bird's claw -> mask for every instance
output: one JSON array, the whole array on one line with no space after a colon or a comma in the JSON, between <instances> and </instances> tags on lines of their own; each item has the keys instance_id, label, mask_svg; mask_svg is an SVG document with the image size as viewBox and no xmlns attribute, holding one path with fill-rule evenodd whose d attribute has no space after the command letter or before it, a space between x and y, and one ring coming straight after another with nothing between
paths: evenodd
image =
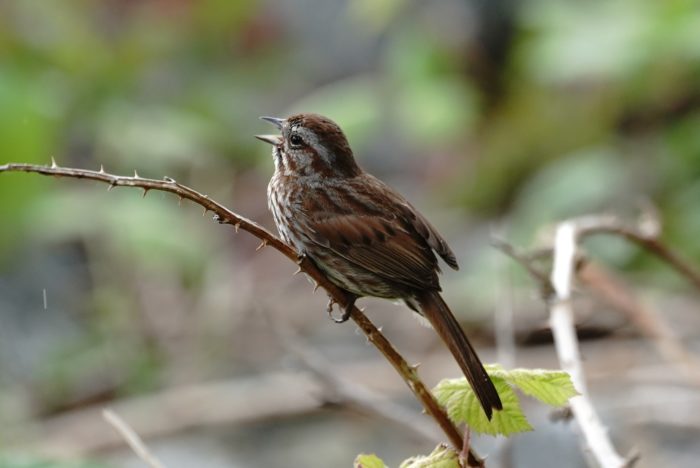
<instances>
[{"instance_id":1,"label":"bird's claw","mask_svg":"<svg viewBox=\"0 0 700 468\"><path fill-rule=\"evenodd\" d=\"M329 297L329 301L327 307L327 312L331 320L336 323L343 323L347 321L350 317L353 306L353 302L348 303L343 310L341 317L335 317L333 314L333 306L338 302L334 299Z\"/></svg>"}]
</instances>

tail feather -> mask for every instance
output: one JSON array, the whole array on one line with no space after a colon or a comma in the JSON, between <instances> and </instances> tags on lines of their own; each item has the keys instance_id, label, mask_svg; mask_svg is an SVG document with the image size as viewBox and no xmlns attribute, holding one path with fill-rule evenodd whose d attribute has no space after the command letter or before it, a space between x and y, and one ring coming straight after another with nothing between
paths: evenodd
<instances>
[{"instance_id":1,"label":"tail feather","mask_svg":"<svg viewBox=\"0 0 700 468\"><path fill-rule=\"evenodd\" d=\"M491 419L493 409L502 410L502 404L496 389L484 368L479 358L459 324L447 305L436 290L417 294L416 300L420 306L421 311L446 344L458 363L480 402L489 420Z\"/></svg>"}]
</instances>

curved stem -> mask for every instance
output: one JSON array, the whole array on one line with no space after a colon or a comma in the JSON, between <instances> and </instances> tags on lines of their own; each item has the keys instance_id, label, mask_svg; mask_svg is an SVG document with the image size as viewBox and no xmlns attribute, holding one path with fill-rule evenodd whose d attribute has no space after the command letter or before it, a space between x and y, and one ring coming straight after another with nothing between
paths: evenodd
<instances>
[{"instance_id":1,"label":"curved stem","mask_svg":"<svg viewBox=\"0 0 700 468\"><path fill-rule=\"evenodd\" d=\"M51 166L17 163L0 164L0 172L24 172L59 177L95 180L108 184L110 189L116 186L135 187L144 190L144 196L151 190L165 191L191 201L214 213L220 223L233 225L237 232L240 229L248 232L262 241L261 247L266 245L272 247L299 265L300 270L312 278L342 307L348 306L346 294L326 277L307 256L300 258L295 250L262 226L251 220L239 215L207 196L168 177L162 180L143 178L136 173L132 177L115 175L105 172L103 168L98 171L74 168L60 167L52 160ZM463 438L459 430L449 419L446 413L419 377L416 368L410 365L362 311L353 305L350 316L365 334L370 342L377 348L403 379L427 412L438 424L456 450L462 450ZM484 461L470 448L468 455L469 466L484 467Z\"/></svg>"}]
</instances>

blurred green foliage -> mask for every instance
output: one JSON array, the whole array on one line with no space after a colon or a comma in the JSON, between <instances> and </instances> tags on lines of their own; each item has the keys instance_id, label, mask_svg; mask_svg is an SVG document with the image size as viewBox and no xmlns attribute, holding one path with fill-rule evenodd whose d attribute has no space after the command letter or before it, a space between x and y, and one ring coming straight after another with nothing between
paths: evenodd
<instances>
[{"instance_id":1,"label":"blurred green foliage","mask_svg":"<svg viewBox=\"0 0 700 468\"><path fill-rule=\"evenodd\" d=\"M110 465L104 463L93 461L75 461L71 462L50 460L27 456L4 455L0 454L0 466L7 468L108 468Z\"/></svg>"},{"instance_id":2,"label":"blurred green foliage","mask_svg":"<svg viewBox=\"0 0 700 468\"><path fill-rule=\"evenodd\" d=\"M700 13L696 0L624 0L577 2L542 0L509 3L511 31L490 28L490 37L503 38L502 62L478 32L489 2L434 2L308 1L300 8L292 2L189 1L185 0L51 2L24 0L0 3L0 161L49 163L51 155L62 165L105 169L111 172L159 178L166 174L208 193L241 212L266 221L264 187L271 170L269 149L251 136L268 130L256 117L310 110L332 116L347 132L360 162L370 170L403 189L418 205L447 207L440 219L441 230L466 236L463 220L469 218L475 232L494 222L506 222L510 239L528 246L556 219L609 210L635 219L640 200L650 200L661 211L665 240L689 260L700 264ZM136 317L147 296L170 290L162 284L142 286L143 278L164 277L185 292L189 307L211 294L197 290L207 279L207 272L224 263L232 240L168 196L124 191L73 181L51 181L35 176L0 174L0 283L23 264L29 251L79 244L89 271L84 302L82 339L60 346L35 378L59 400L88 374L99 373L104 354L118 371L117 391L126 392L150 388L162 376L167 350ZM671 272L626 243L607 239L590 246L608 261L655 281L660 278L682 288ZM457 252L471 258L458 279L477 304L495 281L492 252L481 243L473 252Z\"/></svg>"}]
</instances>

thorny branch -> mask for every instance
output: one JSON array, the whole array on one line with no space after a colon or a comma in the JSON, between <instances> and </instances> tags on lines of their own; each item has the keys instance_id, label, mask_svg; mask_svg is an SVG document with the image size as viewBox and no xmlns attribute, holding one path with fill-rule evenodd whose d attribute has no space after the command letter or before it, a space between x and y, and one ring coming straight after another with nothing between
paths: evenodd
<instances>
[{"instance_id":1,"label":"thorny branch","mask_svg":"<svg viewBox=\"0 0 700 468\"><path fill-rule=\"evenodd\" d=\"M296 251L266 229L253 221L241 216L208 197L168 177L161 180L142 178L135 172L133 177L108 174L102 166L99 171L62 167L58 166L52 157L52 166L17 163L0 164L0 172L24 172L59 177L95 180L109 184L108 190L118 186L142 188L144 196L151 190L170 192L182 199L187 199L203 207L205 213L210 210L221 224L231 224L237 231L241 229L261 239L262 243L259 248L268 245L298 264L300 270L316 281L319 286L324 288L332 299L342 307L347 305L346 295L325 276L310 259L304 256L300 257ZM375 347L382 353L403 379L427 412L438 424L455 449L459 450L463 444L463 437L459 430L449 419L446 413L419 377L415 366L411 366L361 310L353 305L351 317ZM484 467L484 462L474 450L470 449L468 455L469 466Z\"/></svg>"}]
</instances>

